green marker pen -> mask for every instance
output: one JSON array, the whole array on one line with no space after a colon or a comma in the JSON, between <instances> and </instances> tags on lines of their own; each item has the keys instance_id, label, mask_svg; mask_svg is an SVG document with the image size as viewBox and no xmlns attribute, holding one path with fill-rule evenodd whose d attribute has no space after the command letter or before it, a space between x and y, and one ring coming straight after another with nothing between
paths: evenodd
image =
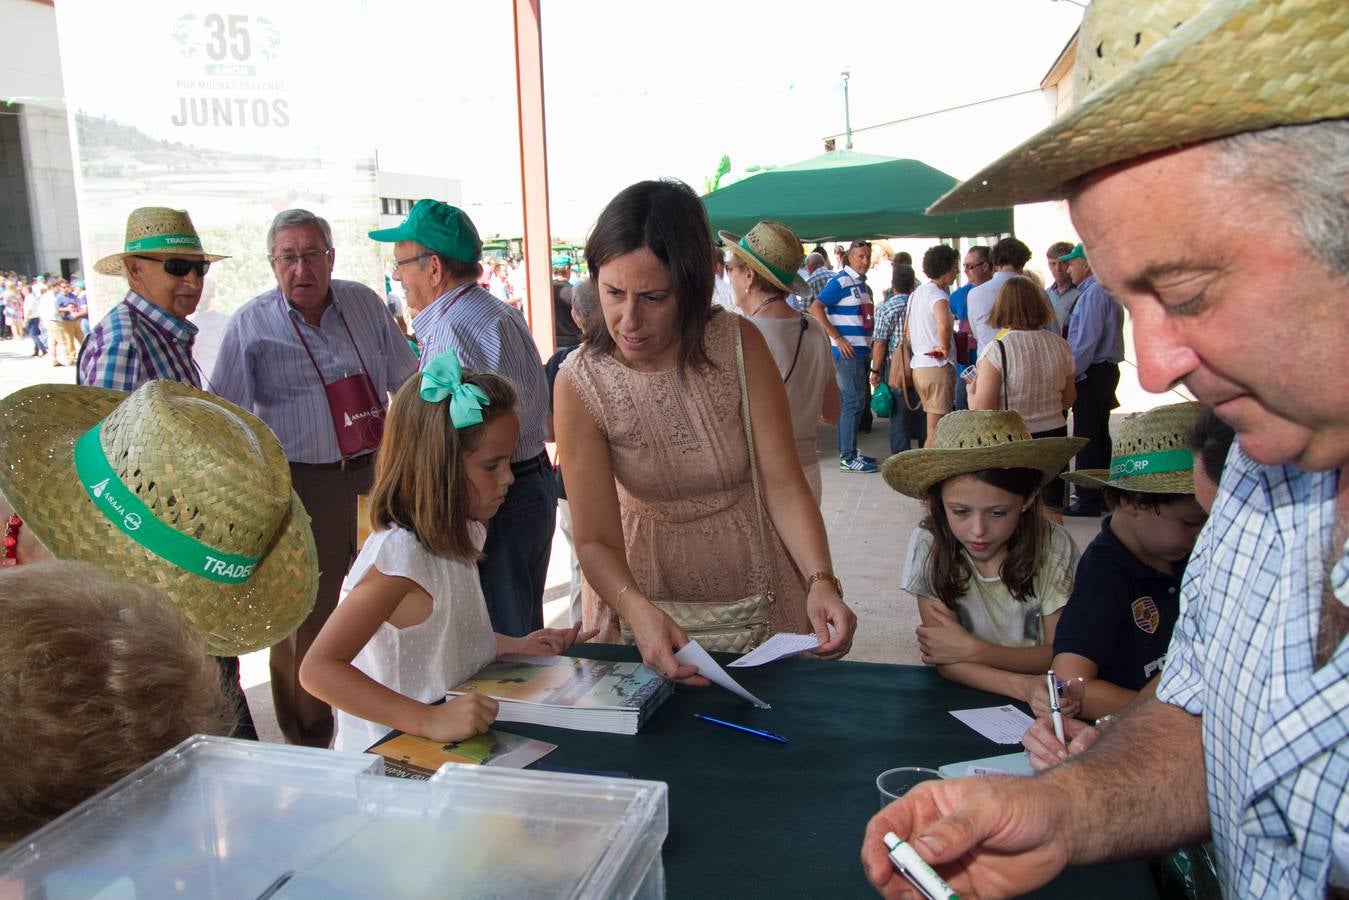
<instances>
[{"instance_id":1,"label":"green marker pen","mask_svg":"<svg viewBox=\"0 0 1349 900\"><path fill-rule=\"evenodd\" d=\"M916 887L930 900L960 900L959 896L953 891L927 862L922 859L912 847L891 831L883 835L883 840L889 850L890 859L900 873Z\"/></svg>"}]
</instances>

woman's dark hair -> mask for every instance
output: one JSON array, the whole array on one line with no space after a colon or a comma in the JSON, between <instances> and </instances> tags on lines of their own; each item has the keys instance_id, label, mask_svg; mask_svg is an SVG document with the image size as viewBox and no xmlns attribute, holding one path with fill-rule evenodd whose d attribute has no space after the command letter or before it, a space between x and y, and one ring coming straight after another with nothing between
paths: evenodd
<instances>
[{"instance_id":1,"label":"woman's dark hair","mask_svg":"<svg viewBox=\"0 0 1349 900\"><path fill-rule=\"evenodd\" d=\"M650 250L669 270L676 304L681 346L678 367L710 365L703 348L704 331L713 311L712 297L715 277L715 261L708 249L713 242L704 207L690 186L676 180L641 181L619 192L602 211L586 242L585 255L591 276L602 299L598 283L600 269L611 260L642 248ZM591 353L612 353L615 345L602 315L595 317L586 328L585 339Z\"/></svg>"},{"instance_id":2,"label":"woman's dark hair","mask_svg":"<svg viewBox=\"0 0 1349 900\"><path fill-rule=\"evenodd\" d=\"M1048 548L1049 529L1043 518L1040 488L1045 476L1038 469L991 469L968 473L973 478L1031 501L1020 517L1008 545L1008 550L999 574L1012 596L1022 603L1034 596L1034 579L1039 567L1041 554ZM942 496L943 480L929 488L927 497L928 515L920 524L932 534L933 544L929 562L929 582L938 599L949 608L956 609L956 600L965 595L972 572L959 540L950 528Z\"/></svg>"},{"instance_id":3,"label":"woman's dark hair","mask_svg":"<svg viewBox=\"0 0 1349 900\"><path fill-rule=\"evenodd\" d=\"M1235 435L1234 430L1214 413L1211 408L1206 408L1192 426L1189 436L1189 447L1198 456L1204 472L1215 485L1220 481L1221 475Z\"/></svg>"},{"instance_id":4,"label":"woman's dark hair","mask_svg":"<svg viewBox=\"0 0 1349 900\"><path fill-rule=\"evenodd\" d=\"M897 294L910 294L917 288L917 280L915 272L911 265L898 264L893 267L891 287L893 292Z\"/></svg>"},{"instance_id":5,"label":"woman's dark hair","mask_svg":"<svg viewBox=\"0 0 1349 900\"><path fill-rule=\"evenodd\" d=\"M948 274L956 264L959 257L955 248L943 244L939 244L931 247L924 253L922 267L924 274L932 280Z\"/></svg>"}]
</instances>

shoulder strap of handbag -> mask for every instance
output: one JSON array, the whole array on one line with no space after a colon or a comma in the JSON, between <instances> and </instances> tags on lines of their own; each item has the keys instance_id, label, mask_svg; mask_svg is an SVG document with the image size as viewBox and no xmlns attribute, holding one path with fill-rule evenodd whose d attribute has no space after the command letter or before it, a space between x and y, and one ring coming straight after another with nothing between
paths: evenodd
<instances>
[{"instance_id":1,"label":"shoulder strap of handbag","mask_svg":"<svg viewBox=\"0 0 1349 900\"><path fill-rule=\"evenodd\" d=\"M1003 409L1010 410L1010 405L1008 399L1008 385L1010 377L1010 371L1007 353L1003 342L1000 338L996 343L1000 351L1002 366L1002 389Z\"/></svg>"},{"instance_id":2,"label":"shoulder strap of handbag","mask_svg":"<svg viewBox=\"0 0 1349 900\"><path fill-rule=\"evenodd\" d=\"M808 326L805 315L800 315L800 324L795 352L789 369L783 379L784 384L788 381L793 373L798 360L804 334Z\"/></svg>"},{"instance_id":3,"label":"shoulder strap of handbag","mask_svg":"<svg viewBox=\"0 0 1349 900\"><path fill-rule=\"evenodd\" d=\"M749 458L760 542L763 555L765 576L767 583L764 587L764 594L771 595L773 591L772 564L763 517L764 513L751 422L748 390L741 332L741 317L735 317L734 327L737 366L740 386L742 418Z\"/></svg>"},{"instance_id":4,"label":"shoulder strap of handbag","mask_svg":"<svg viewBox=\"0 0 1349 900\"><path fill-rule=\"evenodd\" d=\"M905 303L904 310L901 314L901 330L900 341L890 359L889 366L901 366L899 379L902 383L901 394L901 401L906 409L912 412L918 411L921 407L921 402L911 405L909 398L911 385L910 380L903 377L903 361L900 357L910 342L910 303L913 295L910 295L910 300Z\"/></svg>"}]
</instances>

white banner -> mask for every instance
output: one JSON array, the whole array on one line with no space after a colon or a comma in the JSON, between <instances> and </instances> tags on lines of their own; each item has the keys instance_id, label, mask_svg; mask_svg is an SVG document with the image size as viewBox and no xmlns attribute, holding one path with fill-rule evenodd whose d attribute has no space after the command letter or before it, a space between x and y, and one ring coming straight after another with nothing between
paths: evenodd
<instances>
[{"instance_id":1,"label":"white banner","mask_svg":"<svg viewBox=\"0 0 1349 900\"><path fill-rule=\"evenodd\" d=\"M76 149L77 192L86 271L95 319L123 297L126 282L92 273L93 261L123 248L126 215L140 205L188 209L207 251L232 256L212 266L196 321L204 328L198 358L212 356L211 334L230 311L276 283L266 258L265 234L272 217L283 208L304 207L328 219L334 230L337 276L365 282L384 295L377 245L365 238L379 217L375 185L376 128L366 92L380 53L369 36L366 0L232 0L196 5L180 0L139 0L131 4L92 0L62 0L56 6L67 102Z\"/></svg>"}]
</instances>

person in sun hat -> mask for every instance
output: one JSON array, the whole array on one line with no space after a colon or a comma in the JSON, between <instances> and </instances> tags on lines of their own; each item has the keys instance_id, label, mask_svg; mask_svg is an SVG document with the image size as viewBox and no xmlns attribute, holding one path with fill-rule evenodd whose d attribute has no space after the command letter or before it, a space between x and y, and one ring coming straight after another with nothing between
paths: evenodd
<instances>
[{"instance_id":1,"label":"person in sun hat","mask_svg":"<svg viewBox=\"0 0 1349 900\"><path fill-rule=\"evenodd\" d=\"M1094 0L1077 37L1075 105L1058 120L957 187L931 208L940 213L1065 198L1095 275L1131 313L1140 382L1156 393L1182 382L1238 433L1209 521L1196 544L1182 587L1181 609L1155 698L1133 703L1089 751L1035 779L954 779L922 785L872 819L861 850L868 877L883 894L898 895L907 884L893 873L883 836L892 830L938 868L957 892L999 897L1027 892L1071 865L1152 854L1212 836L1224 894L1246 897L1343 897L1349 889L1345 773L1349 771L1349 697L1349 510L1342 498L1349 460L1349 203L1349 10L1341 0ZM1279 301L1295 283L1297 315Z\"/></svg>"},{"instance_id":2,"label":"person in sun hat","mask_svg":"<svg viewBox=\"0 0 1349 900\"><path fill-rule=\"evenodd\" d=\"M1083 554L1074 591L1064 611L1054 642L1053 669L1061 680L1084 679L1085 685L1080 714L1089 719L1115 714L1126 706L1162 667L1179 613L1180 591L1187 561L1208 515L1196 498L1189 435L1203 410L1202 404L1184 401L1126 417L1108 470L1081 470L1061 476L1067 481L1100 489L1110 514Z\"/></svg>"},{"instance_id":3,"label":"person in sun hat","mask_svg":"<svg viewBox=\"0 0 1349 900\"><path fill-rule=\"evenodd\" d=\"M293 490L282 450L266 424L233 405L182 383L152 380L132 393L89 387L38 384L0 399L0 452L9 464L0 469L0 513L6 526L6 565L20 565L46 558L88 562L118 578L155 587L167 594L214 656L232 657L271 646L304 619L313 605L319 570L309 520Z\"/></svg>"},{"instance_id":4,"label":"person in sun hat","mask_svg":"<svg viewBox=\"0 0 1349 900\"><path fill-rule=\"evenodd\" d=\"M742 237L725 230L717 232L727 252L727 276L739 311L762 332L786 386L798 458L817 503L821 500L822 486L816 445L818 424L837 421L841 402L827 337L816 319L804 316L787 304L787 294L810 297L810 286L797 273L805 253L798 236L784 223L768 220L759 222Z\"/></svg>"},{"instance_id":5,"label":"person in sun hat","mask_svg":"<svg viewBox=\"0 0 1349 900\"><path fill-rule=\"evenodd\" d=\"M123 251L100 258L93 268L102 275L125 277L130 288L126 296L92 329L78 356L78 384L130 391L152 378L178 381L201 387L201 377L192 356L197 327L186 319L198 308L210 264L229 257L206 252L187 211L147 206L132 211L127 220Z\"/></svg>"},{"instance_id":6,"label":"person in sun hat","mask_svg":"<svg viewBox=\"0 0 1349 900\"><path fill-rule=\"evenodd\" d=\"M551 397L538 349L521 312L478 286L482 244L473 222L462 210L440 201L422 198L397 227L369 232L370 239L393 244L397 277L406 289L412 327L422 347L423 368L447 349L454 349L465 368L505 376L517 390L520 434L509 464L516 477L502 506L489 525L479 572L493 628L497 632L519 638L543 627L543 597L556 519L557 498L551 463L543 449Z\"/></svg>"},{"instance_id":7,"label":"person in sun hat","mask_svg":"<svg viewBox=\"0 0 1349 900\"><path fill-rule=\"evenodd\" d=\"M895 454L884 463L883 478L896 491L926 502L927 515L909 538L901 587L916 597L922 623L916 632L923 662L935 666L940 675L958 683L1028 702L1037 689L1043 690L1043 672L1049 666L1057 623L1072 586L1079 553L1064 528L1044 519L1041 492L1083 442L1069 437L1034 438L1019 414L1012 410L954 411L940 419L929 447Z\"/></svg>"}]
</instances>

